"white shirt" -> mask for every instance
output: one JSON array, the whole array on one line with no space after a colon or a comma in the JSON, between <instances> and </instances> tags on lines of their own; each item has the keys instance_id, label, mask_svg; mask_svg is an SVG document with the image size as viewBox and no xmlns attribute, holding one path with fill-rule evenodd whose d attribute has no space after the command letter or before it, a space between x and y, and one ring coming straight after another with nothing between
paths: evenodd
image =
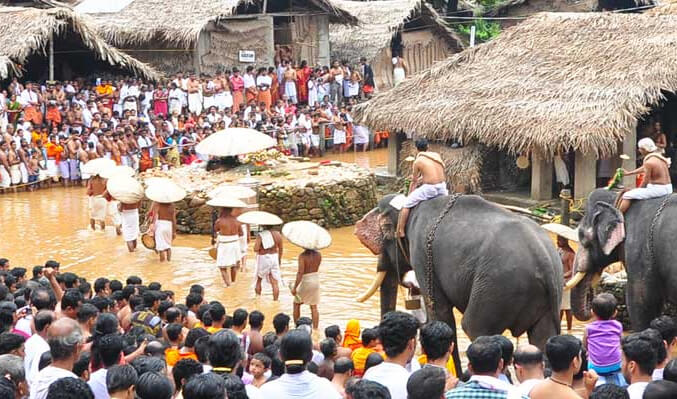
<instances>
[{"instance_id":1,"label":"white shirt","mask_svg":"<svg viewBox=\"0 0 677 399\"><path fill-rule=\"evenodd\" d=\"M248 397L250 399L264 399L260 391L260 389L254 386L249 384L250 385L245 385L245 389Z\"/></svg>"},{"instance_id":2,"label":"white shirt","mask_svg":"<svg viewBox=\"0 0 677 399\"><path fill-rule=\"evenodd\" d=\"M95 399L110 399L107 389L106 380L107 373L107 369L102 369L98 370L91 374L89 379L88 384L94 394Z\"/></svg>"},{"instance_id":3,"label":"white shirt","mask_svg":"<svg viewBox=\"0 0 677 399\"><path fill-rule=\"evenodd\" d=\"M270 76L266 75L261 75L256 78L256 85L259 86L267 86L267 88L271 88L269 87L272 86L272 79Z\"/></svg>"},{"instance_id":4,"label":"white shirt","mask_svg":"<svg viewBox=\"0 0 677 399\"><path fill-rule=\"evenodd\" d=\"M629 394L630 399L642 399L643 395L644 392L648 384L648 382L639 382L631 384L627 388L627 390Z\"/></svg>"},{"instance_id":5,"label":"white shirt","mask_svg":"<svg viewBox=\"0 0 677 399\"><path fill-rule=\"evenodd\" d=\"M37 94L31 90L24 89L21 93L20 98L19 96L18 100L21 104L25 106L30 105L30 103L34 103L37 102Z\"/></svg>"},{"instance_id":6,"label":"white shirt","mask_svg":"<svg viewBox=\"0 0 677 399\"><path fill-rule=\"evenodd\" d=\"M263 384L259 390L261 398L270 399L290 399L294 398L305 399L342 399L341 395L334 389L330 381L324 378L319 377L307 371L297 374L283 374L279 379ZM406 388L405 390L405 399L406 399Z\"/></svg>"},{"instance_id":7,"label":"white shirt","mask_svg":"<svg viewBox=\"0 0 677 399\"><path fill-rule=\"evenodd\" d=\"M256 84L253 75L252 75L245 73L243 76L243 82L245 90L247 88L248 88L256 86Z\"/></svg>"},{"instance_id":8,"label":"white shirt","mask_svg":"<svg viewBox=\"0 0 677 399\"><path fill-rule=\"evenodd\" d=\"M30 399L46 399L49 386L58 379L69 377L78 378L75 374L68 370L51 366L48 366L39 372L33 384L30 385Z\"/></svg>"},{"instance_id":9,"label":"white shirt","mask_svg":"<svg viewBox=\"0 0 677 399\"><path fill-rule=\"evenodd\" d=\"M530 379L523 381L517 388L521 395L528 397L532 389L537 385L542 382L543 382L543 379Z\"/></svg>"},{"instance_id":10,"label":"white shirt","mask_svg":"<svg viewBox=\"0 0 677 399\"><path fill-rule=\"evenodd\" d=\"M32 315L26 315L26 316L18 320L15 326L15 329L24 332L29 338L32 334L31 326L31 322L33 318ZM20 145L20 141L23 137L25 140L25 135L22 137L16 134L15 139L17 144L17 148L21 148Z\"/></svg>"},{"instance_id":11,"label":"white shirt","mask_svg":"<svg viewBox=\"0 0 677 399\"><path fill-rule=\"evenodd\" d=\"M389 391L392 399L407 399L407 391L406 387L410 374L407 369L397 364L389 362L384 362L376 366L369 368L364 375L363 379L377 382L386 387Z\"/></svg>"},{"instance_id":12,"label":"white shirt","mask_svg":"<svg viewBox=\"0 0 677 399\"><path fill-rule=\"evenodd\" d=\"M39 361L42 354L50 350L47 341L37 334L33 334L29 339L25 341L25 349L24 366L27 382L32 386L35 378L37 377L38 371Z\"/></svg>"}]
</instances>

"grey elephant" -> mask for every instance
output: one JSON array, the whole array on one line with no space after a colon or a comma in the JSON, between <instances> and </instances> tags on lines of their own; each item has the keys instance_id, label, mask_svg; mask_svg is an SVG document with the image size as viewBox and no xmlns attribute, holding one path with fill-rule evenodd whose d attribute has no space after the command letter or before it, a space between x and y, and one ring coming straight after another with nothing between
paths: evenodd
<instances>
[{"instance_id":1,"label":"grey elephant","mask_svg":"<svg viewBox=\"0 0 677 399\"><path fill-rule=\"evenodd\" d=\"M460 196L438 225L432 245L433 265L430 276L426 275L427 264L426 243L432 225L442 213L450 198L445 196L422 202L411 211L407 225L409 257L395 239L395 228L399 212L390 203L394 196L390 195L383 198L378 205L357 223L355 232L359 240L375 254L379 255L376 277L370 289L357 300L364 301L380 289L381 315L395 309L398 287L405 273L413 268L426 304L428 319L443 320L457 332L453 311L454 307L463 313L462 328L471 339L484 335L502 334L507 328L516 337L526 332L531 343L543 348L547 339L560 331L559 309L564 282L561 260L548 234L531 220L511 213L477 196L470 195ZM462 370L457 343L454 347L453 357L457 370ZM430 299L427 284L432 286L434 303Z\"/></svg>"},{"instance_id":2,"label":"grey elephant","mask_svg":"<svg viewBox=\"0 0 677 399\"><path fill-rule=\"evenodd\" d=\"M591 318L591 289L599 279L604 268L613 262L624 261L628 279L626 290L626 303L633 329L637 331L647 328L653 318L659 316L666 301L677 303L677 245L671 240L677 236L677 224L673 223L677 216L677 198L667 197L648 200L635 201L624 215L613 206L618 193L604 189L597 189L590 194L587 201L585 215L579 225L579 236L580 244L574 262L574 269L576 273L566 286L571 288L571 306L575 317L580 320L587 320Z\"/></svg>"}]
</instances>

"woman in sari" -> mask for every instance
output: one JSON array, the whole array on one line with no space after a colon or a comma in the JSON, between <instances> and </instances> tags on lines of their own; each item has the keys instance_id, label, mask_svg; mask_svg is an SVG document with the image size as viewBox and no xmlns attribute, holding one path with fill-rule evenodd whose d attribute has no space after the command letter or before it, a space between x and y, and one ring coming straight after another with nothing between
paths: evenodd
<instances>
[{"instance_id":1,"label":"woman in sari","mask_svg":"<svg viewBox=\"0 0 677 399\"><path fill-rule=\"evenodd\" d=\"M158 84L157 88L153 94L153 108L155 116L166 116L168 113L168 101L169 95L168 91L164 88L162 84Z\"/></svg>"}]
</instances>

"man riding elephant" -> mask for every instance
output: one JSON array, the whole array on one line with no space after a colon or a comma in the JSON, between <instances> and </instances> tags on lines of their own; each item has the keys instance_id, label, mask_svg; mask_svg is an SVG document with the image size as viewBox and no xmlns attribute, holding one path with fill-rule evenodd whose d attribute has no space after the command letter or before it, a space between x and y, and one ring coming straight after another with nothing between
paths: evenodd
<instances>
[{"instance_id":1,"label":"man riding elephant","mask_svg":"<svg viewBox=\"0 0 677 399\"><path fill-rule=\"evenodd\" d=\"M673 191L669 169L671 161L660 154L659 149L651 138L644 138L638 141L639 152L644 156L643 165L632 171L624 171L624 176L629 176L644 173L644 178L642 187L630 190L623 194L621 203L619 207L621 213L625 213L630 206L632 200L643 200L661 197L671 194Z\"/></svg>"}]
</instances>

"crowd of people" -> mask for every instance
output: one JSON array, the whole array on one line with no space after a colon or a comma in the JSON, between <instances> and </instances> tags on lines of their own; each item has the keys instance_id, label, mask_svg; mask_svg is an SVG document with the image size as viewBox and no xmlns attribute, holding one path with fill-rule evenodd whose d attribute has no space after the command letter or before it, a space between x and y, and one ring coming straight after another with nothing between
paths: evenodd
<instances>
[{"instance_id":1,"label":"crowd of people","mask_svg":"<svg viewBox=\"0 0 677 399\"><path fill-rule=\"evenodd\" d=\"M354 124L351 115L352 106L358 101L371 95L374 88L373 73L366 59L356 66L335 62L330 67L310 68L305 61L298 64L283 60L276 67L260 68L248 65L243 72L237 68L221 71L212 76L180 73L159 82L148 82L137 78L81 79L61 82L49 81L40 83L12 81L0 95L0 128L3 136L0 142L0 188L21 185L35 187L38 182L60 181L67 185L88 177L81 173L80 166L93 158L106 157L141 171L154 167L168 168L208 160L205 156L195 153L194 146L213 132L232 127L253 128L277 138L279 150L289 155L302 156L317 156L330 148L339 153L351 148L365 152L371 143L376 146L387 144L388 132L371 132L364 126Z\"/></svg>"},{"instance_id":2,"label":"crowd of people","mask_svg":"<svg viewBox=\"0 0 677 399\"><path fill-rule=\"evenodd\" d=\"M649 329L622 337L618 322L613 319L616 303L612 296L600 293L591 304L597 320L588 325L583 341L569 334L550 337L543 352L529 343L516 347L502 335L477 337L467 349L467 371L461 374L452 360L454 349L454 330L439 320L421 324L412 314L396 311L385 314L377 326L362 329L358 320L350 320L343 331L337 324L324 328L324 339L314 341L311 319L295 315L295 321L282 312L273 316L271 331L263 331L267 316L256 310L236 309L230 315L219 301L207 301L204 287L193 284L184 299L155 281L145 284L140 277L130 276L124 282L100 277L91 283L73 273L61 271L59 263L51 260L33 268L30 279L25 268L12 266L4 257L0 264L0 398L72 399L224 399L291 398L410 399L523 398L660 399L677 397L677 360L670 360L677 343L677 323L665 315L653 321Z\"/></svg>"}]
</instances>

